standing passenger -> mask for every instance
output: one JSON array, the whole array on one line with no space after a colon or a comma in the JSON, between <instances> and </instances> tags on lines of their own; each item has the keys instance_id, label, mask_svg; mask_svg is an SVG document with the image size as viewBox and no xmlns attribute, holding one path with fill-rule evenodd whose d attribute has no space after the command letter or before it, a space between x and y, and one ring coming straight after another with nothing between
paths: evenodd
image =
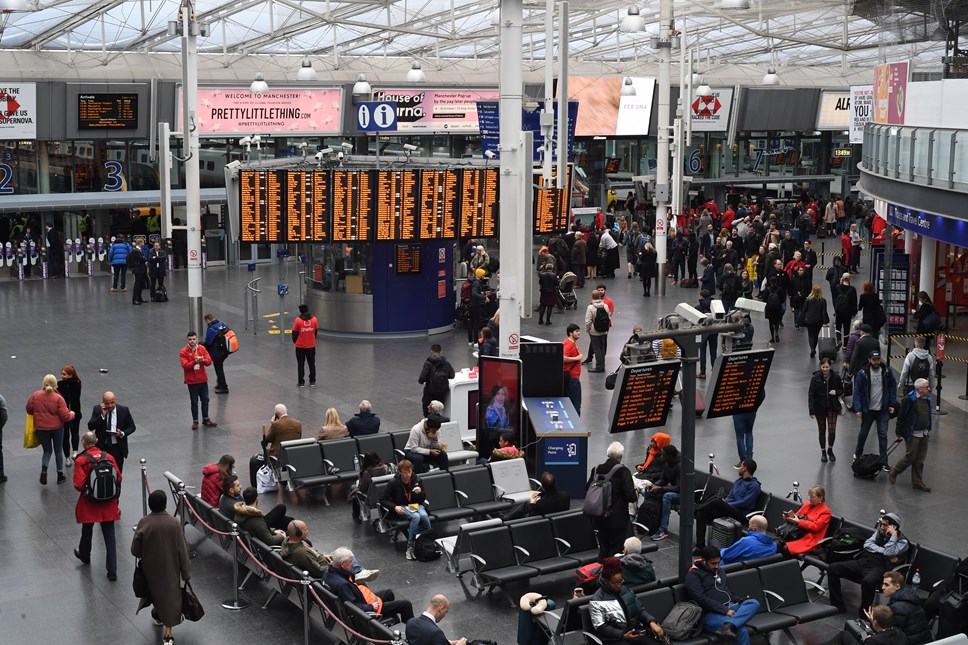
<instances>
[{"instance_id":1,"label":"standing passenger","mask_svg":"<svg viewBox=\"0 0 968 645\"><path fill-rule=\"evenodd\" d=\"M64 467L63 438L64 424L74 419L75 414L69 409L65 400L56 390L57 380L51 373L44 377L42 389L34 392L29 398L25 407L27 413L34 416L34 427L43 448L42 469L39 480L42 485L46 485L48 466L52 453L55 454L58 484L65 482L66 478L63 473Z\"/></svg>"},{"instance_id":2,"label":"standing passenger","mask_svg":"<svg viewBox=\"0 0 968 645\"><path fill-rule=\"evenodd\" d=\"M193 330L187 333L187 344L180 352L179 356L184 375L184 383L187 385L190 397L191 409L193 419L192 426L193 431L198 429L198 403L201 399L203 426L212 427L218 425L209 418L209 398L208 381L206 367L212 364L212 360L206 349L199 345L197 335Z\"/></svg>"},{"instance_id":3,"label":"standing passenger","mask_svg":"<svg viewBox=\"0 0 968 645\"><path fill-rule=\"evenodd\" d=\"M299 314L293 325L292 334L297 362L297 372L298 380L297 384L300 388L305 386L305 363L308 362L309 368L309 383L312 388L316 385L316 365L315 361L316 351L316 341L318 330L318 323L316 317L310 314L308 305L302 304L299 307Z\"/></svg>"},{"instance_id":4,"label":"standing passenger","mask_svg":"<svg viewBox=\"0 0 968 645\"><path fill-rule=\"evenodd\" d=\"M82 524L81 538L78 548L74 549L74 556L86 565L90 565L90 558L94 523L99 523L105 544L107 577L111 581L117 581L116 536L114 522L120 520L119 502L117 498L102 501L89 498L85 493L85 487L96 462L103 458L110 462L115 470L116 482L120 484L122 476L113 457L96 446L97 440L93 432L85 432L82 438L83 451L78 455L78 462L73 474L73 485L80 494L76 504L75 513L77 523Z\"/></svg>"}]
</instances>

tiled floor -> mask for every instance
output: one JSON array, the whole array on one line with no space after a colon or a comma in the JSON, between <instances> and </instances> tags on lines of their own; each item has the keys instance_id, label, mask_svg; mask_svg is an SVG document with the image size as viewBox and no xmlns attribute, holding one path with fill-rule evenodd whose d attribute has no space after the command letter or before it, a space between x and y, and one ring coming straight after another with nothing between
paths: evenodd
<instances>
[{"instance_id":1,"label":"tiled floor","mask_svg":"<svg viewBox=\"0 0 968 645\"><path fill-rule=\"evenodd\" d=\"M0 390L11 412L4 455L9 482L0 487L0 548L5 555L0 580L0 613L4 643L158 643L161 634L144 612L136 617L131 586L130 530L142 512L136 484L127 486L122 497L123 520L119 526L120 580L113 584L104 577L102 544L96 534L92 567L81 567L71 554L80 533L72 514L77 495L68 485L37 484L39 452L20 448L24 402L47 373L57 374L62 364L74 364L83 380L84 411L90 410L106 388L115 391L119 403L129 406L138 425L125 471L131 482L137 474L137 459L146 458L150 485L164 487L162 472L169 470L197 484L202 466L227 452L235 455L245 482L248 457L258 451L258 439L275 403L284 402L309 432L320 426L326 407L335 406L345 421L362 398L370 398L386 429L407 429L415 422L421 391L416 379L431 342L439 342L456 369L472 362L462 330L428 339L380 340L319 339L319 387L297 389L293 351L288 339L266 333L268 318L257 336L243 330L241 293L251 275L240 269L211 268L204 276L204 307L238 331L242 347L226 364L231 395L213 396L212 415L219 427L191 432L187 395L176 356L187 332L186 273L172 275L171 302L133 307L128 293L110 294L108 277L0 283ZM964 512L964 457L968 443L966 413L952 404L937 422L929 452L926 479L935 489L929 495L912 490L906 473L891 487L884 476L873 483L852 478L849 464L858 422L841 416L836 465L819 462L815 425L806 412L806 384L814 365L806 352L806 332L795 331L788 318L755 430L758 476L766 489L783 496L798 479L802 491L815 482L824 483L833 512L857 519L872 519L881 507L900 511L909 538L961 555L968 526ZM379 583L412 600L418 614L434 592L449 595L453 606L443 626L450 637L491 638L502 644L515 642L517 614L503 606L499 598L473 598L440 565L404 561L402 549L353 522L342 498L327 508L314 499L288 499L291 514L308 520L319 547L351 546L367 567L383 570ZM274 643L302 642L302 615L289 604L277 599L266 612L258 609L268 590L252 582L247 590L255 605L238 613L218 607L232 592L230 559L189 528L189 540L199 546L192 579L209 612L201 623L181 625L175 633L179 643L209 643L217 640ZM607 363L615 367L621 343L635 322L647 326L682 300L693 302L697 293L671 287L667 298L642 298L640 284L621 275L608 284L618 309ZM585 422L592 430L590 461L597 461L613 438L605 432L609 397L600 374L583 374ZM736 457L730 419L697 422L697 467L703 469L710 451L725 474ZM556 316L552 328L524 320L522 332L557 339L563 337L565 324L581 318L583 310ZM796 630L801 643L813 643L830 636L844 621L840 618ZM674 575L677 546L669 540L653 558L660 576ZM651 430L615 437L625 443L630 461L641 460ZM535 589L563 599L573 586L567 575L539 580ZM965 386L963 375L945 383L952 398ZM264 313L275 312L279 301L272 294L260 304ZM667 430L679 437L678 403ZM296 310L296 295L285 302L288 311ZM759 324L755 338L765 339L765 324ZM261 269L271 283L277 270ZM324 642L324 636L314 632L313 642ZM583 305L591 293L579 292Z\"/></svg>"}]
</instances>

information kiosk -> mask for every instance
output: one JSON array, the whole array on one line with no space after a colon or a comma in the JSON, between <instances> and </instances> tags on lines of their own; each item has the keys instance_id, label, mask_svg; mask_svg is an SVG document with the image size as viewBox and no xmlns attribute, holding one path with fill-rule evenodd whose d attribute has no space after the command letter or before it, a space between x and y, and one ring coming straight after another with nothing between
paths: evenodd
<instances>
[{"instance_id":1,"label":"information kiosk","mask_svg":"<svg viewBox=\"0 0 968 645\"><path fill-rule=\"evenodd\" d=\"M526 412L535 437L535 450L536 476L547 470L555 477L558 490L565 491L574 499L583 499L589 471L587 454L588 432L572 404L568 398L542 397L524 397Z\"/></svg>"}]
</instances>

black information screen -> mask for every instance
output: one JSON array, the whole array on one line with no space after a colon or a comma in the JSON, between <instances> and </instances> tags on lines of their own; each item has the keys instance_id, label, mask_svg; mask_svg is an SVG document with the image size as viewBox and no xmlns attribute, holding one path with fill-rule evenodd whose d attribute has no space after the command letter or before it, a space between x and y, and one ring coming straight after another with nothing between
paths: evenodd
<instances>
[{"instance_id":1,"label":"black information screen","mask_svg":"<svg viewBox=\"0 0 968 645\"><path fill-rule=\"evenodd\" d=\"M286 171L243 171L240 175L241 194L240 233L240 241L251 243L274 243L282 241L282 236L284 221L282 206L283 201L283 183L286 179Z\"/></svg>"},{"instance_id":2,"label":"black information screen","mask_svg":"<svg viewBox=\"0 0 968 645\"><path fill-rule=\"evenodd\" d=\"M713 373L715 379L712 393L707 403L706 418L714 418L755 411L764 399L765 386L774 354L773 349L737 352L719 356Z\"/></svg>"},{"instance_id":3,"label":"black information screen","mask_svg":"<svg viewBox=\"0 0 968 645\"><path fill-rule=\"evenodd\" d=\"M421 244L397 244L395 247L395 270L396 274L419 274L421 271Z\"/></svg>"},{"instance_id":4,"label":"black information screen","mask_svg":"<svg viewBox=\"0 0 968 645\"><path fill-rule=\"evenodd\" d=\"M462 174L461 207L460 229L462 238L473 237L493 237L497 236L498 190L498 169L463 169Z\"/></svg>"},{"instance_id":5,"label":"black information screen","mask_svg":"<svg viewBox=\"0 0 968 645\"><path fill-rule=\"evenodd\" d=\"M566 189L562 188L536 188L533 202L534 208L534 235L561 233L567 231L568 227L569 215L568 201Z\"/></svg>"},{"instance_id":6,"label":"black information screen","mask_svg":"<svg viewBox=\"0 0 968 645\"><path fill-rule=\"evenodd\" d=\"M671 402L675 392L676 381L681 365L679 361L662 361L634 366L622 366L618 374L609 409L610 433L617 433L661 426L665 425L671 406Z\"/></svg>"},{"instance_id":7,"label":"black information screen","mask_svg":"<svg viewBox=\"0 0 968 645\"><path fill-rule=\"evenodd\" d=\"M332 182L332 241L340 242L370 241L370 215L373 205L373 175L375 171L338 171L333 171Z\"/></svg>"},{"instance_id":8,"label":"black information screen","mask_svg":"<svg viewBox=\"0 0 968 645\"><path fill-rule=\"evenodd\" d=\"M100 93L84 93L78 95L78 130L117 129L136 129L138 125L138 94Z\"/></svg>"},{"instance_id":9,"label":"black information screen","mask_svg":"<svg viewBox=\"0 0 968 645\"><path fill-rule=\"evenodd\" d=\"M458 210L460 202L460 175L455 170L421 170L420 175L420 203L418 231L419 240L456 239L457 233Z\"/></svg>"},{"instance_id":10,"label":"black information screen","mask_svg":"<svg viewBox=\"0 0 968 645\"><path fill-rule=\"evenodd\" d=\"M402 171L381 171L375 171L376 183L375 193L376 197L374 206L376 214L375 237L376 241L412 241L418 239L417 229L419 209L421 205L419 171L410 170Z\"/></svg>"}]
</instances>

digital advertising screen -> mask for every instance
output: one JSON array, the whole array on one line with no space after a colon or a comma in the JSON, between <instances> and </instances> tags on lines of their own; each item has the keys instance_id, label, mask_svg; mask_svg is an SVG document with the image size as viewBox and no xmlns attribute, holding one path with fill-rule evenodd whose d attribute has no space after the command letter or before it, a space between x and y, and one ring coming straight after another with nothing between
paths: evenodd
<instances>
[{"instance_id":1,"label":"digital advertising screen","mask_svg":"<svg viewBox=\"0 0 968 645\"><path fill-rule=\"evenodd\" d=\"M522 362L516 359L482 356L479 360L479 378L478 383L480 395L478 409L477 440L478 449L481 455L489 455L497 445L499 436L505 432L512 432L519 443L521 438L521 406Z\"/></svg>"},{"instance_id":2,"label":"digital advertising screen","mask_svg":"<svg viewBox=\"0 0 968 645\"><path fill-rule=\"evenodd\" d=\"M713 370L713 382L712 395L708 396L705 418L716 418L757 410L764 398L766 381L775 351L771 349L762 349L722 354L718 357Z\"/></svg>"},{"instance_id":3,"label":"digital advertising screen","mask_svg":"<svg viewBox=\"0 0 968 645\"><path fill-rule=\"evenodd\" d=\"M671 406L672 399L675 393L676 380L681 367L680 361L662 361L632 366L621 365L609 408L609 432L613 434L665 425Z\"/></svg>"}]
</instances>

